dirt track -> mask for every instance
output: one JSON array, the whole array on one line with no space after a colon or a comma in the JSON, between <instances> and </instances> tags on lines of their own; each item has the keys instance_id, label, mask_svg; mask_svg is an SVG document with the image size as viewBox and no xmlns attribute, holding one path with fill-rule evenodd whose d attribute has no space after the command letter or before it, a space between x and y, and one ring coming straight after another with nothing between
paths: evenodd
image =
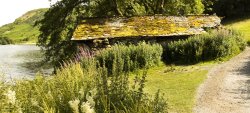
<instances>
[{"instance_id":1,"label":"dirt track","mask_svg":"<svg viewBox=\"0 0 250 113\"><path fill-rule=\"evenodd\" d=\"M247 49L237 56L233 58L229 61L218 65L214 67L209 71L207 80L199 87L197 94L197 100L196 105L194 109L194 113L250 113L250 49L248 46Z\"/></svg>"}]
</instances>

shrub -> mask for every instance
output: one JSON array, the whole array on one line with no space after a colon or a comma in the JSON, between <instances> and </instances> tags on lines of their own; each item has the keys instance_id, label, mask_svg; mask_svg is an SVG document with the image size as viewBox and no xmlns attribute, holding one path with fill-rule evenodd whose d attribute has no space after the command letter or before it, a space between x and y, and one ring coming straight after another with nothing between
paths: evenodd
<instances>
[{"instance_id":1,"label":"shrub","mask_svg":"<svg viewBox=\"0 0 250 113\"><path fill-rule=\"evenodd\" d=\"M194 36L187 39L169 43L165 49L164 47L164 50L163 59L168 62L173 62L178 61L184 63L195 63L201 61L217 59L231 56L236 54L245 49L246 45L246 43L243 39L241 34L238 32L234 30L220 29L222 30L215 31L211 31L210 33Z\"/></svg>"},{"instance_id":2,"label":"shrub","mask_svg":"<svg viewBox=\"0 0 250 113\"><path fill-rule=\"evenodd\" d=\"M13 41L10 39L6 37L0 37L0 45L2 45L13 44Z\"/></svg>"},{"instance_id":3,"label":"shrub","mask_svg":"<svg viewBox=\"0 0 250 113\"><path fill-rule=\"evenodd\" d=\"M92 90L95 86L93 79L96 73L95 68L94 70L93 68L91 72L84 72L84 71L79 63L74 63L66 65L65 64L64 68L57 70L57 74L53 76L47 78L40 75L37 76L34 80L24 81L18 81L15 86L13 86L12 90L16 92L16 97L19 103L16 103L19 105L23 112L38 112L36 113L45 112L49 112L54 113L52 112L68 113L72 112L71 106L68 102L75 100L80 100L81 103L85 101L86 99L87 93Z\"/></svg>"},{"instance_id":4,"label":"shrub","mask_svg":"<svg viewBox=\"0 0 250 113\"><path fill-rule=\"evenodd\" d=\"M132 44L128 46L121 44L114 45L113 47L105 49L101 51L96 55L96 59L100 62L101 66L104 65L108 70L108 72L111 76L114 72L113 71L114 69L113 62L115 62L119 61L120 65L119 66L124 68L121 68L121 71L126 72L133 71L137 69L144 68L146 68L158 65L161 61L161 56L163 52L163 48L158 44L147 44L144 42L142 42L137 45L132 45Z\"/></svg>"},{"instance_id":5,"label":"shrub","mask_svg":"<svg viewBox=\"0 0 250 113\"><path fill-rule=\"evenodd\" d=\"M152 99L144 93L143 88L144 90L146 79L146 73L144 73L142 77L137 76L131 89L130 86L128 79L129 75L128 73L118 72L109 79L108 78L107 71L106 69L102 69L98 71L102 73L97 79L97 94L95 99L96 105L96 112L99 113L161 113L166 112L167 106L166 102L162 96L159 96L159 92L156 93L155 99ZM120 63L116 62L117 69L119 70L119 64Z\"/></svg>"},{"instance_id":6,"label":"shrub","mask_svg":"<svg viewBox=\"0 0 250 113\"><path fill-rule=\"evenodd\" d=\"M211 36L207 36L211 38L208 38L204 37L205 39L205 47L203 51L203 60L212 59L221 58L234 55L239 53L239 52L244 50L246 46L246 42L242 39L243 35L238 32L234 30L226 30L225 29L221 30L212 32Z\"/></svg>"}]
</instances>

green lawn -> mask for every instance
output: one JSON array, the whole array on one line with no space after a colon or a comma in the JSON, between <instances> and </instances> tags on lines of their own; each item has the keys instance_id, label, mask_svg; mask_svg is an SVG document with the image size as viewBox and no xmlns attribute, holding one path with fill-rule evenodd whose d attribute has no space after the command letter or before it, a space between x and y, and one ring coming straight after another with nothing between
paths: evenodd
<instances>
[{"instance_id":1,"label":"green lawn","mask_svg":"<svg viewBox=\"0 0 250 113\"><path fill-rule=\"evenodd\" d=\"M239 20L240 19L236 20L229 21L225 23L226 27L230 27L235 29L238 30L244 34L245 38L248 43L250 42L250 19L243 19Z\"/></svg>"},{"instance_id":2,"label":"green lawn","mask_svg":"<svg viewBox=\"0 0 250 113\"><path fill-rule=\"evenodd\" d=\"M148 72L147 80L146 84L145 91L146 92L150 94L155 94L155 91L156 93L159 88L161 92L162 93L166 94L164 96L167 101L169 109L170 112L179 113L192 113L192 110L195 104L195 101L196 91L199 85L205 81L207 72L208 72L209 67L210 69L214 63L207 63L205 64L201 64L186 66L166 66L162 64L161 66L149 69Z\"/></svg>"}]
</instances>

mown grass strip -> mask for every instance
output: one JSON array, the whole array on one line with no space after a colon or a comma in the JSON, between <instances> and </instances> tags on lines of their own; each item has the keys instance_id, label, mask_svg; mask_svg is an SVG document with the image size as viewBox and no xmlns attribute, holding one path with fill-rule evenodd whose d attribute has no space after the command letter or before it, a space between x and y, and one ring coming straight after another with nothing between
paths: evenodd
<instances>
[{"instance_id":1,"label":"mown grass strip","mask_svg":"<svg viewBox=\"0 0 250 113\"><path fill-rule=\"evenodd\" d=\"M192 113L192 110L195 104L195 101L196 91L200 84L203 83L206 78L206 74L209 73L207 69L211 68L214 64L215 63L208 63L204 64L200 64L187 66L165 66L163 63L161 66L148 69L148 74L146 81L147 79L145 90L146 93L153 94L160 88L160 92L165 94L165 100L166 98L168 104L169 112L180 113Z\"/></svg>"}]
</instances>

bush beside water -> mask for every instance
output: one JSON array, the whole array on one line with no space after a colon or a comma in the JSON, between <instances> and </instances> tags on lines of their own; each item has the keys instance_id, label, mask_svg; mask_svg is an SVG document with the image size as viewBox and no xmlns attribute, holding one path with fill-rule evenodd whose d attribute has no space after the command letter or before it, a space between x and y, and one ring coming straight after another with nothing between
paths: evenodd
<instances>
[{"instance_id":1,"label":"bush beside water","mask_svg":"<svg viewBox=\"0 0 250 113\"><path fill-rule=\"evenodd\" d=\"M6 37L0 37L0 45L2 45L13 44L13 41L10 39Z\"/></svg>"},{"instance_id":2,"label":"bush beside water","mask_svg":"<svg viewBox=\"0 0 250 113\"><path fill-rule=\"evenodd\" d=\"M232 56L244 50L246 46L246 42L244 41L242 37L243 37L240 33L234 30L221 29L221 30L216 31L212 31L209 33L188 38L189 39L172 42L169 44L167 46L164 50L163 59L168 62L174 62L178 61L182 63L196 63L200 61L219 59Z\"/></svg>"}]
</instances>

